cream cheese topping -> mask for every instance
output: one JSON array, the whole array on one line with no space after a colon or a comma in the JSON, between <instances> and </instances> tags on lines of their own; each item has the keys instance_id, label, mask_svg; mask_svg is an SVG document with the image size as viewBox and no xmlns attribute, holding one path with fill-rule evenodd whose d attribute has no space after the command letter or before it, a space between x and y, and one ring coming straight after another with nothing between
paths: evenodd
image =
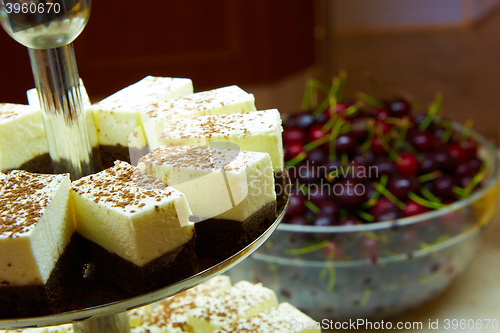
<instances>
[{"instance_id":1,"label":"cream cheese topping","mask_svg":"<svg viewBox=\"0 0 500 333\"><path fill-rule=\"evenodd\" d=\"M215 333L228 333L232 332L247 333L274 333L278 332L287 333L320 333L321 329L318 323L300 311L289 303L283 302L277 306L269 309L249 318L239 320L231 324L216 331Z\"/></svg>"},{"instance_id":2,"label":"cream cheese topping","mask_svg":"<svg viewBox=\"0 0 500 333\"><path fill-rule=\"evenodd\" d=\"M120 145L126 147L129 145L128 136L137 128L141 126L139 112L140 111L158 103L171 99L173 99L193 93L193 87L191 79L147 76L143 79L121 90L92 106L100 145Z\"/></svg>"},{"instance_id":3,"label":"cream cheese topping","mask_svg":"<svg viewBox=\"0 0 500 333\"><path fill-rule=\"evenodd\" d=\"M188 312L188 324L193 327L195 332L214 332L215 330L228 325L238 320L254 316L261 312L278 305L278 302L275 293L261 284L255 284L245 281L240 281L217 297L199 297L195 299L194 304L195 307Z\"/></svg>"},{"instance_id":4,"label":"cream cheese topping","mask_svg":"<svg viewBox=\"0 0 500 333\"><path fill-rule=\"evenodd\" d=\"M6 170L17 169L24 163L36 157L44 154L48 152L48 147L41 112L33 107L27 105L4 103L0 103L0 124L2 127L0 134L0 170ZM25 142L30 144L19 144Z\"/></svg>"},{"instance_id":5,"label":"cream cheese topping","mask_svg":"<svg viewBox=\"0 0 500 333\"><path fill-rule=\"evenodd\" d=\"M160 181L142 172L138 169L124 162L116 162L114 167L93 175L79 179L72 184L72 196L76 220L77 230L82 236L106 249L135 264L141 266L160 256L181 246L193 237L193 224L188 220L191 213L187 200L184 195Z\"/></svg>"},{"instance_id":6,"label":"cream cheese topping","mask_svg":"<svg viewBox=\"0 0 500 333\"><path fill-rule=\"evenodd\" d=\"M140 159L138 167L176 189L185 194L194 215L199 222L213 217L238 221L243 221L268 203L276 200L273 171L269 155L265 153L203 147L181 146L161 146Z\"/></svg>"},{"instance_id":7,"label":"cream cheese topping","mask_svg":"<svg viewBox=\"0 0 500 333\"><path fill-rule=\"evenodd\" d=\"M155 307L148 315L144 316L143 328L148 329L152 332L156 331L160 332L181 333L189 330L190 328L187 323L187 314L194 306L194 302L197 297L217 297L232 286L229 277L225 276L217 276L201 284L186 291L169 298L163 301Z\"/></svg>"},{"instance_id":8,"label":"cream cheese topping","mask_svg":"<svg viewBox=\"0 0 500 333\"><path fill-rule=\"evenodd\" d=\"M184 97L152 105L148 108L140 112L142 122L148 145L150 150L156 149L160 145L159 141L161 133L163 129L163 124L166 120L176 118L189 118L203 116L256 111L254 95L248 93L236 86L229 86L208 91L201 92L185 96Z\"/></svg>"},{"instance_id":9,"label":"cream cheese topping","mask_svg":"<svg viewBox=\"0 0 500 333\"><path fill-rule=\"evenodd\" d=\"M164 123L160 141L160 145L207 145L210 147L213 142L219 143L226 142L236 144L241 150L248 151L264 152L269 154L272 161L274 172L282 171L284 163L283 159L282 130L280 114L277 109L271 109L269 110L198 117L189 119L188 118L172 119Z\"/></svg>"},{"instance_id":10,"label":"cream cheese topping","mask_svg":"<svg viewBox=\"0 0 500 333\"><path fill-rule=\"evenodd\" d=\"M70 184L69 175L49 175L33 174L23 171L13 171L5 177L4 183L0 191L0 264L0 285L19 285L42 284L46 282L74 232L74 224L69 206L69 194Z\"/></svg>"}]
</instances>

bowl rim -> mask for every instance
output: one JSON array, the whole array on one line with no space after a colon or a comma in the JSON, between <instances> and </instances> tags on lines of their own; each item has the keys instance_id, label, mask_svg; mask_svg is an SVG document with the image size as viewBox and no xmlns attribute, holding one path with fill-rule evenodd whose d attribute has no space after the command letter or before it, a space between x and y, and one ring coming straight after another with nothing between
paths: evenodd
<instances>
[{"instance_id":1,"label":"bowl rim","mask_svg":"<svg viewBox=\"0 0 500 333\"><path fill-rule=\"evenodd\" d=\"M444 209L433 210L428 212L410 217L401 218L394 220L355 225L353 226L334 226L294 225L281 222L276 231L294 232L301 233L348 233L355 232L374 231L407 226L419 223L427 220L434 219L467 206L481 197L492 188L496 184L500 169L499 156L497 148L488 140L482 135L472 130L468 135L480 144L480 147L484 147L493 157L491 162L493 173L486 181L483 188L465 199L456 201L448 206ZM462 132L466 127L454 121L451 121L454 129Z\"/></svg>"}]
</instances>

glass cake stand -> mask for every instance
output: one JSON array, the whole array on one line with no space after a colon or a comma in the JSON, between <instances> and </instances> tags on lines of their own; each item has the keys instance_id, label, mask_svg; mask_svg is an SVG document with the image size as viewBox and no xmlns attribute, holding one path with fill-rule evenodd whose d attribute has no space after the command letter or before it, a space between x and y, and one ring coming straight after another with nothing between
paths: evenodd
<instances>
[{"instance_id":1,"label":"glass cake stand","mask_svg":"<svg viewBox=\"0 0 500 333\"><path fill-rule=\"evenodd\" d=\"M13 319L0 319L0 329L13 329L52 326L72 323L75 333L105 333L120 333L129 332L129 325L126 311L156 302L179 293L204 282L228 270L246 258L255 251L268 239L278 226L284 217L288 204L289 196L287 196L281 205L278 205L278 217L265 232L260 235L257 239L237 253L226 259L219 261L204 259L200 259L200 272L174 284L165 287L142 295L126 298L93 306L71 311L44 316Z\"/></svg>"}]
</instances>

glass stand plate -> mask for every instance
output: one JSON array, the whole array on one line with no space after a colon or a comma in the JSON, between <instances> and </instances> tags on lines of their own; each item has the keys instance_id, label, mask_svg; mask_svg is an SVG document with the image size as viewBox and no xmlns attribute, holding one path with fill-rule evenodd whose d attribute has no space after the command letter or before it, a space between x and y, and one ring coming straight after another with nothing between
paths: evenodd
<instances>
[{"instance_id":1,"label":"glass stand plate","mask_svg":"<svg viewBox=\"0 0 500 333\"><path fill-rule=\"evenodd\" d=\"M74 331L80 333L87 332L98 333L102 332L111 333L120 333L129 331L126 311L150 304L176 294L206 281L213 277L223 273L249 256L268 239L283 219L288 205L289 196L283 199L284 204L278 205L278 217L265 232L254 241L239 252L224 260L218 261L200 258L200 272L175 284L141 295L96 305L78 310L54 314L46 316L12 319L0 319L0 329L11 329L52 326L73 323ZM89 294L94 290L88 290Z\"/></svg>"}]
</instances>

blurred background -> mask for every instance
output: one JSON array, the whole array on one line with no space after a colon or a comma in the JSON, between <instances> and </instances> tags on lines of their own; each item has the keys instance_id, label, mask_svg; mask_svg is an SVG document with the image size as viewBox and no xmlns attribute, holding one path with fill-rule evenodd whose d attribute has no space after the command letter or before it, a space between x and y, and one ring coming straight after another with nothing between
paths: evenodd
<instances>
[{"instance_id":1,"label":"blurred background","mask_svg":"<svg viewBox=\"0 0 500 333\"><path fill-rule=\"evenodd\" d=\"M500 45L497 41L500 30L499 0L272 0L220 0L204 1L194 0L176 1L150 0L146 3L128 0L117 2L93 1L89 24L75 43L76 55L80 74L94 102L148 75L192 78L196 91L236 84L255 95L258 109L277 107L283 113L299 112L306 79L314 78L327 83L342 69L348 73L346 96L352 95L359 90L376 96L404 92L408 93L424 106L430 104L437 90L444 93L444 115L461 122L472 118L476 130L497 142L500 120L500 113L497 109L500 102L500 66L496 66L500 58ZM27 50L1 31L0 36L1 53L0 101L26 103L25 91L34 86ZM372 79L367 81L367 72Z\"/></svg>"}]
</instances>

